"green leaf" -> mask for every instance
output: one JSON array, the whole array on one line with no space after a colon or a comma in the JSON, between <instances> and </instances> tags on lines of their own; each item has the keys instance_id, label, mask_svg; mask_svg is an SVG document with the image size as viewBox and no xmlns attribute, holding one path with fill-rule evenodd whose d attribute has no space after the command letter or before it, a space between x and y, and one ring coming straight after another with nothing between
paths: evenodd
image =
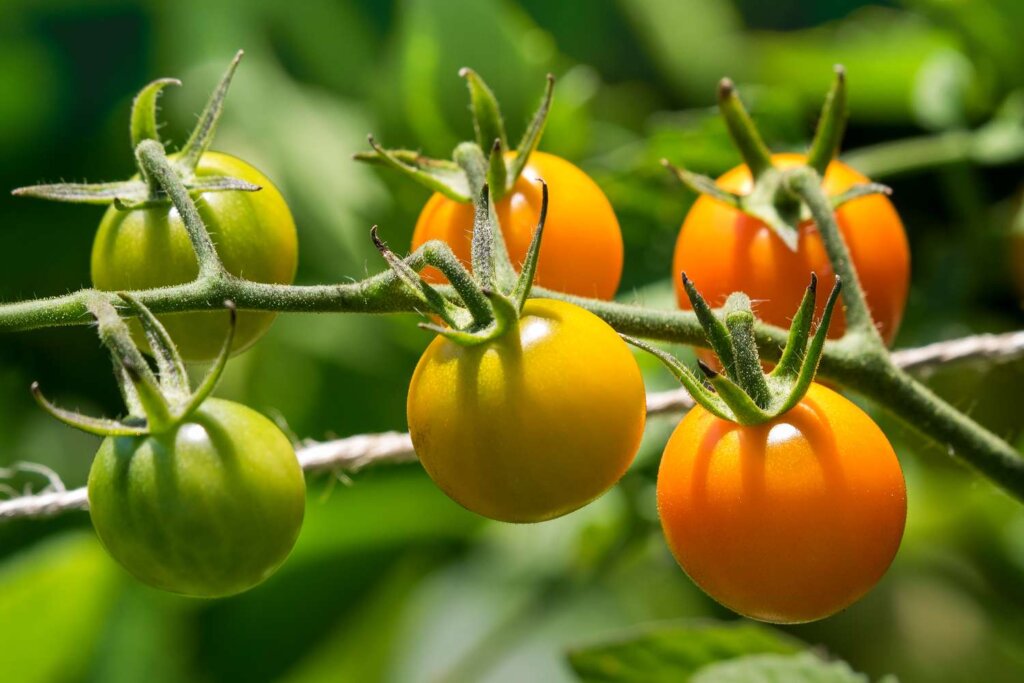
<instances>
[{"instance_id":1,"label":"green leaf","mask_svg":"<svg viewBox=\"0 0 1024 683\"><path fill-rule=\"evenodd\" d=\"M102 632L97 626L103 622L112 603L112 589L116 586L118 574L98 543L90 534L74 533L36 546L0 568L0 642L4 651L0 679L26 683L78 680Z\"/></svg>"},{"instance_id":2,"label":"green leaf","mask_svg":"<svg viewBox=\"0 0 1024 683\"><path fill-rule=\"evenodd\" d=\"M573 650L569 654L570 665L582 681L590 683L682 683L704 666L750 654L794 654L804 649L802 643L774 629L749 622L685 622L655 626L615 641Z\"/></svg>"},{"instance_id":3,"label":"green leaf","mask_svg":"<svg viewBox=\"0 0 1024 683\"><path fill-rule=\"evenodd\" d=\"M690 679L691 683L797 683L869 683L869 679L866 675L853 671L846 662L824 660L810 652L790 656L774 654L754 655L710 665L701 669ZM887 676L879 683L897 683L895 677Z\"/></svg>"}]
</instances>

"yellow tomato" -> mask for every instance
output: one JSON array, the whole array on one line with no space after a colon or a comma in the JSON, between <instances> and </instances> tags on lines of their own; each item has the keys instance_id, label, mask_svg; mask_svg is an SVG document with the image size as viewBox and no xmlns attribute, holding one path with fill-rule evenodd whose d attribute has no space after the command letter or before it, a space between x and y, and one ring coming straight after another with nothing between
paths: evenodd
<instances>
[{"instance_id":1,"label":"yellow tomato","mask_svg":"<svg viewBox=\"0 0 1024 683\"><path fill-rule=\"evenodd\" d=\"M610 326L589 312L570 303L533 298L526 303L518 326L496 340L466 348L439 335L422 355L411 382L407 407L409 427L416 452L429 475L446 494L468 509L494 519L512 522L536 522L563 515L585 505L611 487L626 471L638 449L645 421L645 394L641 374L630 350Z\"/></svg>"}]
</instances>

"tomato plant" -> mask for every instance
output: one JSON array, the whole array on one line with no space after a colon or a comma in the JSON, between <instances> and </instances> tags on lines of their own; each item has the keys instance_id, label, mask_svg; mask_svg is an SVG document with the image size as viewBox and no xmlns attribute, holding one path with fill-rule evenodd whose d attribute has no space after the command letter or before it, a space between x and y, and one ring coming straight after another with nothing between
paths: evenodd
<instances>
[{"instance_id":1,"label":"tomato plant","mask_svg":"<svg viewBox=\"0 0 1024 683\"><path fill-rule=\"evenodd\" d=\"M674 430L662 457L657 486L658 509L669 548L689 577L713 598L738 613L761 620L791 623L822 619L846 607L864 595L884 574L900 545L906 514L906 491L900 465L885 435L861 409L830 389L815 383L796 407L763 424L741 425L717 417L698 405Z\"/></svg>"},{"instance_id":2,"label":"tomato plant","mask_svg":"<svg viewBox=\"0 0 1024 683\"><path fill-rule=\"evenodd\" d=\"M200 194L195 202L227 273L256 282L285 284L293 282L296 271L298 248L295 224L284 198L268 178L246 162L224 153L204 152L195 170L195 177L233 177L260 187L256 192L224 191ZM198 276L198 261L181 218L174 206L163 205L124 210L111 205L102 219L93 246L91 264L93 284L100 289L114 291L152 288L189 282ZM186 359L209 360L215 357L227 330L222 316L216 312L164 314L161 318ZM251 346L269 327L275 316L265 312L241 312L233 352L239 352ZM141 341L141 332L136 328L136 336Z\"/></svg>"},{"instance_id":3,"label":"tomato plant","mask_svg":"<svg viewBox=\"0 0 1024 683\"><path fill-rule=\"evenodd\" d=\"M629 350L608 325L589 312L568 303L552 300L528 299L515 329L487 343L466 347L441 336L434 340L420 359L410 384L407 407L410 434L422 465L442 490L468 509L494 519L513 522L535 522L559 516L583 506L611 487L625 472L637 451L644 426L644 390L641 374Z\"/></svg>"},{"instance_id":4,"label":"tomato plant","mask_svg":"<svg viewBox=\"0 0 1024 683\"><path fill-rule=\"evenodd\" d=\"M789 314L798 305L809 271L827 280L833 276L833 268L812 220L801 220L796 249L789 249L772 229L759 219L703 194L688 212L677 239L673 260L673 272L685 272L702 286L702 292L713 306L720 306L733 291L743 291L757 302L757 313L762 320L785 328ZM850 200L836 209L836 221L850 252L874 320L885 340L891 343L902 317L909 285L910 253L902 222L888 197L876 194ZM825 172L822 189L829 196L838 196L868 179L840 161L832 161ZM720 189L746 196L754 189L750 169L743 164L727 172L716 181ZM772 163L778 169L792 168L807 162L806 154L773 154ZM830 337L839 338L846 327L842 310L830 327ZM676 290L680 307L688 310L690 302L677 279Z\"/></svg>"},{"instance_id":5,"label":"tomato plant","mask_svg":"<svg viewBox=\"0 0 1024 683\"><path fill-rule=\"evenodd\" d=\"M168 432L139 436L110 436L103 440L90 471L88 486L91 520L105 548L129 573L150 586L191 596L220 597L244 591L262 582L284 562L296 540L304 516L305 486L302 472L289 439L266 417L241 404L209 398L182 422Z\"/></svg>"},{"instance_id":6,"label":"tomato plant","mask_svg":"<svg viewBox=\"0 0 1024 683\"><path fill-rule=\"evenodd\" d=\"M534 151L510 192L494 205L512 264L520 264L525 258L540 211L541 191L535 180L543 179L552 191L545 230L545 244L537 268L536 283L543 287L581 296L611 299L617 290L623 266L623 242L618 222L610 202L594 181L575 165L557 156ZM470 265L470 243L474 214L472 205L455 201L438 192L429 199L418 217L411 247L415 250L433 238L447 243L464 264ZM423 273L431 281L444 282L443 274L432 268Z\"/></svg>"}]
</instances>

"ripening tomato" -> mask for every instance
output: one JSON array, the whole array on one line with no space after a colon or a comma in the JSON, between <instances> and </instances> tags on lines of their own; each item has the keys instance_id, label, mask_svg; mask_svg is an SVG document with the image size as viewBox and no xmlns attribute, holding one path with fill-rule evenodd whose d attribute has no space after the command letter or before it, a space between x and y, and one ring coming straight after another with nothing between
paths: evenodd
<instances>
[{"instance_id":1,"label":"ripening tomato","mask_svg":"<svg viewBox=\"0 0 1024 683\"><path fill-rule=\"evenodd\" d=\"M537 522L575 511L607 490L625 473L639 446L645 420L645 395L641 374L630 350L610 326L588 311L566 302L533 298L526 303L517 328L492 341L467 348L438 335L420 359L410 384L407 407L409 427L416 452L427 473L446 494L468 509L494 519L511 522Z\"/></svg>"},{"instance_id":2,"label":"ripening tomato","mask_svg":"<svg viewBox=\"0 0 1024 683\"><path fill-rule=\"evenodd\" d=\"M511 260L518 267L525 257L538 221L542 200L542 188L536 179L543 179L549 188L549 205L535 281L539 286L581 296L611 299L615 294L622 274L624 250L620 227L611 205L599 186L579 168L560 157L535 151L513 188L495 207ZM446 242L465 265L470 266L470 241L475 211L470 203L459 203L435 192L421 211L413 235L411 248L415 249L434 238ZM443 275L433 268L423 270L423 275L432 282L445 282Z\"/></svg>"},{"instance_id":3,"label":"ripening tomato","mask_svg":"<svg viewBox=\"0 0 1024 683\"><path fill-rule=\"evenodd\" d=\"M270 420L241 404L209 398L182 424L166 434L135 437L108 437L102 442L89 474L88 493L92 522L105 548L129 573L152 587L198 597L218 597L239 593L264 581L283 563L296 541L304 515L305 481L291 442Z\"/></svg>"},{"instance_id":4,"label":"ripening tomato","mask_svg":"<svg viewBox=\"0 0 1024 683\"><path fill-rule=\"evenodd\" d=\"M744 291L754 302L757 316L770 324L787 327L804 294L811 271L823 282L831 282L835 274L814 224L810 220L802 225L797 251L791 251L773 231L758 220L709 197L701 195L690 210L682 226L675 248L673 271L679 306L684 309L692 308L677 274L684 271L698 286L710 305L719 308L733 291ZM863 287L872 316L887 343L892 342L901 320L908 292L910 256L904 228L890 200L882 195L872 195L847 202L836 211L836 218ZM823 188L827 196L834 196L868 179L840 161L832 161L825 174ZM741 194L751 191L751 175L743 164L722 175L716 183L724 189ZM799 154L775 154L772 160L779 169L803 164L807 157ZM841 306L837 308L828 335L833 338L841 336L846 326ZM819 301L816 315L821 316L825 300Z\"/></svg>"},{"instance_id":5,"label":"ripening tomato","mask_svg":"<svg viewBox=\"0 0 1024 683\"><path fill-rule=\"evenodd\" d=\"M227 154L208 152L202 156L196 172L198 176L218 175L235 177L260 186L257 192L209 192L196 197L197 206L222 262L229 273L252 281L279 284L292 284L296 272L298 247L294 220L282 196L269 179L249 164ZM180 284L194 280L198 273L197 259L177 210L170 206L121 211L111 206L104 215L93 245L91 265L93 285L100 290L133 290ZM215 359L228 330L228 322L222 311L167 314L158 316L186 359L202 361ZM239 311L233 351L237 353L251 346L269 327L275 317L274 313ZM139 344L145 344L139 327L132 327Z\"/></svg>"},{"instance_id":6,"label":"ripening tomato","mask_svg":"<svg viewBox=\"0 0 1024 683\"><path fill-rule=\"evenodd\" d=\"M763 425L743 426L715 417L698 405L682 420L667 444L658 474L657 493L659 512L670 549L690 578L719 603L750 618L779 623L805 622L826 617L858 600L880 579L894 558L902 537L906 514L905 480L892 447L875 423L853 403L824 386L814 384L801 402L789 412Z\"/></svg>"}]
</instances>

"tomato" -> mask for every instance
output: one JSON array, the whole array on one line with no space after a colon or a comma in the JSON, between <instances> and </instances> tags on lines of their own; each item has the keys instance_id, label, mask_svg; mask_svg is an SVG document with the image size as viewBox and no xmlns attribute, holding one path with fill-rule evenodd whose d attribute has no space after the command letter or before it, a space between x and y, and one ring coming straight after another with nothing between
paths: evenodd
<instances>
[{"instance_id":1,"label":"tomato","mask_svg":"<svg viewBox=\"0 0 1024 683\"><path fill-rule=\"evenodd\" d=\"M673 274L680 308L692 308L677 274L685 271L713 307L721 306L731 292L745 291L755 303L755 312L763 321L786 328L805 291L811 271L823 282L831 282L835 274L813 222L802 224L797 251L790 250L774 232L758 220L707 196L699 197L684 220L675 248ZM847 202L836 211L837 224L848 246L873 317L887 343L893 340L901 320L908 292L910 255L903 225L888 197L872 195ZM855 184L868 182L867 178L840 161L830 163L822 186L828 196L838 195ZM742 194L751 191L751 176L745 164L729 171L716 181L723 189ZM793 167L806 161L803 154L775 154L772 159L778 168ZM830 325L829 337L840 337L845 329L844 312L838 307ZM818 301L817 316L821 314L825 301Z\"/></svg>"},{"instance_id":2,"label":"tomato","mask_svg":"<svg viewBox=\"0 0 1024 683\"><path fill-rule=\"evenodd\" d=\"M481 515L508 522L534 522L553 518L578 509L611 487L625 473L639 446L645 420L645 396L641 373L628 347L606 323L581 307L558 301L533 298L526 303L517 329L477 346L464 347L440 335L430 344L418 363L410 385L407 407L409 427L417 455L434 482L455 501Z\"/></svg>"},{"instance_id":3,"label":"tomato","mask_svg":"<svg viewBox=\"0 0 1024 683\"><path fill-rule=\"evenodd\" d=\"M859 599L881 578L893 559L902 537L906 514L905 483L898 460L881 430L853 403L824 386L813 384L804 399L791 411L763 425L743 426L717 418L698 405L681 421L666 446L657 481L658 508L669 547L683 569L698 586L728 608L752 618L779 623L805 622L829 616Z\"/></svg>"},{"instance_id":4,"label":"tomato","mask_svg":"<svg viewBox=\"0 0 1024 683\"><path fill-rule=\"evenodd\" d=\"M223 175L239 178L262 187L258 192L213 192L200 195L195 202L220 257L228 273L257 282L289 284L295 280L298 247L295 223L284 199L268 178L247 163L226 154L208 152L202 156L196 172L198 176ZM185 283L195 279L198 273L197 261L186 230L176 210L170 206L121 211L111 206L104 215L93 245L91 265L93 285L102 290L135 290ZM159 316L186 359L203 361L215 358L227 333L228 322L222 311L167 314ZM275 317L273 313L240 311L232 350L237 353L251 346L269 327ZM135 337L140 344L145 343L140 330L135 326Z\"/></svg>"},{"instance_id":5,"label":"tomato","mask_svg":"<svg viewBox=\"0 0 1024 683\"><path fill-rule=\"evenodd\" d=\"M620 227L611 205L597 184L579 168L564 159L542 152L533 152L523 172L512 189L495 207L511 260L517 267L524 259L537 224L542 201L542 189L537 179L543 179L549 187L549 205L535 282L540 286L581 296L611 299L617 290L623 268L624 250ZM412 241L413 250L434 238L446 242L465 265L470 266L470 244L474 213L472 204L456 202L436 192L423 208L416 224ZM445 282L443 275L432 267L422 272L431 282Z\"/></svg>"},{"instance_id":6,"label":"tomato","mask_svg":"<svg viewBox=\"0 0 1024 683\"><path fill-rule=\"evenodd\" d=\"M100 446L89 475L88 492L92 522L105 548L127 571L146 584L165 590L200 597L217 597L238 593L259 584L274 572L289 554L299 533L304 513L305 487L302 471L289 439L267 418L241 404L209 398L182 424L169 433L139 437L107 437Z\"/></svg>"}]
</instances>

